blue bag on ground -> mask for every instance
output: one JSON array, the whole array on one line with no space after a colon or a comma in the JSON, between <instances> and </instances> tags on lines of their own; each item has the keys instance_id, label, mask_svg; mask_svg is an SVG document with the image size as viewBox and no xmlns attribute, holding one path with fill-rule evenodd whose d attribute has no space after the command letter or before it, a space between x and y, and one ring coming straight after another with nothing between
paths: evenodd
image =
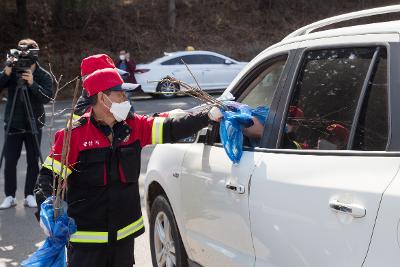
<instances>
[{"instance_id":1,"label":"blue bag on ground","mask_svg":"<svg viewBox=\"0 0 400 267\"><path fill-rule=\"evenodd\" d=\"M47 229L50 236L47 237L42 247L40 248L26 260L21 263L21 267L66 267L66 258L65 247L71 235L76 232L77 228L74 220L67 215L67 206L66 202L62 201L61 216L60 214L54 222L54 210L53 201L56 197L49 197L42 204L40 214L41 224Z\"/></svg>"},{"instance_id":2,"label":"blue bag on ground","mask_svg":"<svg viewBox=\"0 0 400 267\"><path fill-rule=\"evenodd\" d=\"M253 125L253 117L255 117L264 125L269 112L269 108L261 106L254 109L247 105L238 103L236 102L228 101L224 103L228 108L228 110L222 110L223 117L220 123L220 135L221 141L226 152L228 156L233 163L239 163L243 152L242 145L243 147L243 134L242 129L250 127Z\"/></svg>"}]
</instances>

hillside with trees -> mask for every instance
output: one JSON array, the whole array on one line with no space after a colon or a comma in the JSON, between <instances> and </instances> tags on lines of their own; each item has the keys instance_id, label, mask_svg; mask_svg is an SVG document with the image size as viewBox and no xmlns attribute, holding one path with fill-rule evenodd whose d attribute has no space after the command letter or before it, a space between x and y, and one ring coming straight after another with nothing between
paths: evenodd
<instances>
[{"instance_id":1,"label":"hillside with trees","mask_svg":"<svg viewBox=\"0 0 400 267\"><path fill-rule=\"evenodd\" d=\"M0 40L1 57L5 59L6 52L15 46L19 39L29 37L36 40L40 46L41 63L47 67L50 62L55 75L63 74L66 80L78 75L81 58L96 53L106 53L115 57L120 49L128 49L135 60L139 63L144 63L162 55L163 51L179 51L190 45L197 49L215 51L243 61L248 61L268 46L280 40L290 32L311 22L331 16L368 8L395 4L399 1L381 0L329 0L325 1L315 0L301 1L287 0L40 0L2 0L2 7L0 11Z\"/></svg>"}]
</instances>

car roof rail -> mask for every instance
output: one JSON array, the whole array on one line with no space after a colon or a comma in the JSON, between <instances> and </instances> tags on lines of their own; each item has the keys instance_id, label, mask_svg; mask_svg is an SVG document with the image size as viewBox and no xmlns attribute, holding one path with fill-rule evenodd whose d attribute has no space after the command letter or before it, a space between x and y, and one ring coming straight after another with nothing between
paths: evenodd
<instances>
[{"instance_id":1,"label":"car roof rail","mask_svg":"<svg viewBox=\"0 0 400 267\"><path fill-rule=\"evenodd\" d=\"M320 28L341 22L362 18L378 15L400 12L400 5L392 5L388 6L369 9L348 13L328 18L321 20L305 26L293 32L286 36L283 40L291 38L308 34L316 29Z\"/></svg>"}]
</instances>

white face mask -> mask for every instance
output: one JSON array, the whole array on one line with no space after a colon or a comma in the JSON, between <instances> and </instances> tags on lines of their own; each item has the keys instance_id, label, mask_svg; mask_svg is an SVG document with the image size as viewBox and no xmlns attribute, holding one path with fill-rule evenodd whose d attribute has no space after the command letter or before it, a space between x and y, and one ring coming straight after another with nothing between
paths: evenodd
<instances>
[{"instance_id":1,"label":"white face mask","mask_svg":"<svg viewBox=\"0 0 400 267\"><path fill-rule=\"evenodd\" d=\"M125 60L126 58L126 56L125 55L121 55L119 56L120 60Z\"/></svg>"},{"instance_id":2,"label":"white face mask","mask_svg":"<svg viewBox=\"0 0 400 267\"><path fill-rule=\"evenodd\" d=\"M131 109L131 105L129 101L128 100L120 103L113 102L105 95L107 98L111 103L110 111L113 115L117 122L120 122L126 119Z\"/></svg>"}]
</instances>

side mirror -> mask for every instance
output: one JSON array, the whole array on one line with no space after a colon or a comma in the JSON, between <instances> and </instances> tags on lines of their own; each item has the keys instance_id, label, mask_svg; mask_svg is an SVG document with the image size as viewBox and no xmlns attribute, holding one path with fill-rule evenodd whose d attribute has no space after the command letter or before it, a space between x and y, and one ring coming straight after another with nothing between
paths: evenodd
<instances>
[{"instance_id":1,"label":"side mirror","mask_svg":"<svg viewBox=\"0 0 400 267\"><path fill-rule=\"evenodd\" d=\"M230 65L234 63L230 60L229 59L225 59L224 65L225 64L226 65Z\"/></svg>"}]
</instances>

